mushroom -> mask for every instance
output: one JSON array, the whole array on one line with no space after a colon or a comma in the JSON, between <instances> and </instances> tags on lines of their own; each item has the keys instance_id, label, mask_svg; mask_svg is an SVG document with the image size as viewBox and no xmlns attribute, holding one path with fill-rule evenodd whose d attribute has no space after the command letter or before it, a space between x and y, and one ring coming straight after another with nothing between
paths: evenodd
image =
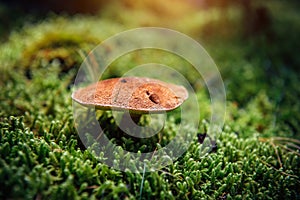
<instances>
[{"instance_id":1,"label":"mushroom","mask_svg":"<svg viewBox=\"0 0 300 200\"><path fill-rule=\"evenodd\" d=\"M124 112L123 116L119 125L121 128L125 126L131 128L134 124L131 122L137 123L140 119L141 115L152 113L164 113L178 108L188 97L188 92L184 87L154 79L143 77L124 77L120 78L113 78L100 81L83 88L76 90L72 95L73 100L86 107L93 107L98 110L115 110Z\"/></svg>"}]
</instances>

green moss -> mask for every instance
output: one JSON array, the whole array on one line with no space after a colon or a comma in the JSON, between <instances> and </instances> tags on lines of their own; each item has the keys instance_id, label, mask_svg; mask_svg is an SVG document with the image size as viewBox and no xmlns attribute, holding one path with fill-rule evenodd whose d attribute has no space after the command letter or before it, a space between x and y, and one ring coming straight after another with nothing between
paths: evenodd
<instances>
[{"instance_id":1,"label":"green moss","mask_svg":"<svg viewBox=\"0 0 300 200\"><path fill-rule=\"evenodd\" d=\"M228 126L224 131L218 141L219 148L217 152L204 157L199 156L200 150L198 141L194 141L187 152L170 166L158 171L145 174L145 181L142 193L143 197L188 198L218 198L223 195L235 197L248 198L262 197L267 198L277 198L281 197L289 199L297 196L300 172L298 167L300 163L299 156L292 152L286 152L266 142L261 142L256 135L248 139L239 138ZM78 149L76 135L65 134L59 141L55 142L54 129L49 132L44 132L43 136L38 137L24 125L21 118L10 117L10 119L1 122L1 180L8 180L1 183L1 196L20 197L33 198L37 195L52 198L96 198L107 197L116 198L120 196L129 198L138 197L138 191L143 174L133 174L129 171L122 173L109 168L101 163L90 151ZM283 163L281 168L278 162L278 154ZM61 124L52 122L54 128Z\"/></svg>"}]
</instances>

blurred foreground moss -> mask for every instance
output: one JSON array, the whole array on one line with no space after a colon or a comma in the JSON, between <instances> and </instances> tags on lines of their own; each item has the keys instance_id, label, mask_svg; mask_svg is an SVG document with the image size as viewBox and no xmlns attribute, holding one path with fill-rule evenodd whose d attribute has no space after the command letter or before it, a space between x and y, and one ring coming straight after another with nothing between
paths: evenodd
<instances>
[{"instance_id":1,"label":"blurred foreground moss","mask_svg":"<svg viewBox=\"0 0 300 200\"><path fill-rule=\"evenodd\" d=\"M36 25L25 26L22 31L13 33L8 42L0 46L0 90L0 199L102 199L138 199L142 194L142 199L292 199L299 199L300 170L299 139L300 128L299 78L296 67L297 59L289 62L279 55L290 54L288 58L298 56L296 51L290 51L288 47L281 49L267 43L261 38L253 38L247 42L239 39L226 41L221 40L205 43L208 50L215 59L224 78L228 97L226 122L221 134L217 141L217 150L205 156L202 155L200 142L195 137L188 151L172 164L158 171L146 173L143 180L143 174L136 174L129 171L121 172L108 167L101 162L106 156L96 155L84 148L75 130L72 111L71 90L75 75L84 55L102 40L125 28L109 20L101 20L96 17L78 17L72 18L55 17ZM192 84L196 92L200 106L201 122L198 133L205 134L210 111L210 100L201 79L192 72L190 65L181 59L166 55L162 52L148 51L143 54L138 52L122 57L113 64L104 77L120 76L133 66L149 61L152 57L182 72ZM157 146L157 141L142 141L139 147L130 138L116 137L113 141L133 151L145 150L145 143L148 147ZM176 122L179 116L174 112L165 128L163 142L167 142L176 132ZM99 121L106 124L106 134L119 135L109 113L99 113ZM278 38L283 38L280 27L274 26ZM257 50L257 44L265 44L264 48ZM142 179L144 184L140 193ZM194 30L193 34L201 30Z\"/></svg>"}]
</instances>

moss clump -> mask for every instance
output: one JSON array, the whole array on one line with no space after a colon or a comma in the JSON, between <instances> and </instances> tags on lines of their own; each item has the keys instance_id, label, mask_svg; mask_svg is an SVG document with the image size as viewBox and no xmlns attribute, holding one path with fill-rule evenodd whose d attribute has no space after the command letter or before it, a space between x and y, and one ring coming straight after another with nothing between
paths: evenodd
<instances>
[{"instance_id":1,"label":"moss clump","mask_svg":"<svg viewBox=\"0 0 300 200\"><path fill-rule=\"evenodd\" d=\"M39 137L23 124L22 118L11 117L0 123L1 131L1 180L9 180L1 183L1 196L13 198L21 197L32 198L39 196L52 199L61 198L124 198L133 199L139 196L139 189L142 179L142 174L134 174L130 171L124 172L115 171L100 162L102 158L97 157L88 150L81 150L78 146L78 140L74 132L65 130L63 134L57 133L61 128L62 124L58 121L52 122L50 130L42 132ZM299 156L292 152L283 151L279 146L274 146L267 142L258 140L258 134L248 139L239 138L229 127L226 127L218 141L218 151L205 157L201 157L201 150L198 142L194 141L187 152L170 166L155 172L145 174L142 194L143 198L210 198L214 199L223 197L239 199L250 198L268 198L277 199L282 198L289 199L297 197L300 171L298 167L300 163ZM277 161L281 159L282 165Z\"/></svg>"}]
</instances>

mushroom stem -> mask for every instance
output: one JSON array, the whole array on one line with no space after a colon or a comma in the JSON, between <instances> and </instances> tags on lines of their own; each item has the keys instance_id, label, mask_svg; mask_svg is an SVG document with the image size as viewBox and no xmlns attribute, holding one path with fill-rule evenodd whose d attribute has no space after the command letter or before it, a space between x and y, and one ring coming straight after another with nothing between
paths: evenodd
<instances>
[{"instance_id":1,"label":"mushroom stem","mask_svg":"<svg viewBox=\"0 0 300 200\"><path fill-rule=\"evenodd\" d=\"M130 112L125 112L123 115L119 125L119 128L124 131L124 130L129 129L127 130L132 131L137 124L139 122L142 115L140 114L138 114Z\"/></svg>"}]
</instances>

